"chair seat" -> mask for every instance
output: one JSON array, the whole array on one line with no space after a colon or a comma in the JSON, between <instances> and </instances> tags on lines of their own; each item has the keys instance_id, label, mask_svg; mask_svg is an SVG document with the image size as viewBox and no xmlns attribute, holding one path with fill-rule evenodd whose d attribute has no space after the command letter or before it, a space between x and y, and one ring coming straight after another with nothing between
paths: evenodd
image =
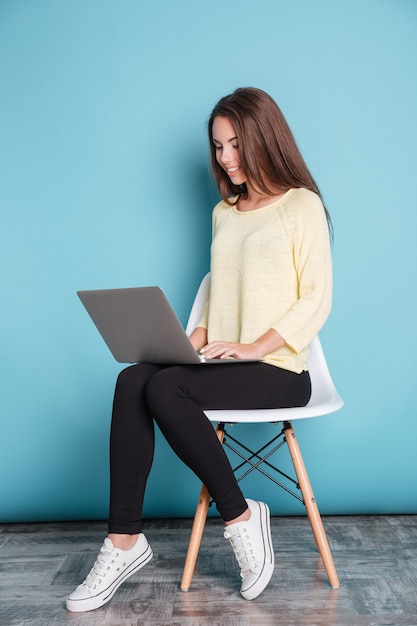
<instances>
[{"instance_id":1,"label":"chair seat","mask_svg":"<svg viewBox=\"0 0 417 626\"><path fill-rule=\"evenodd\" d=\"M235 423L272 423L297 420L322 416L336 412L343 406L343 401L339 395L335 394L333 398L321 404L316 404L310 403L303 407L285 408L281 409L227 410L208 410L204 411L209 420L214 422Z\"/></svg>"}]
</instances>

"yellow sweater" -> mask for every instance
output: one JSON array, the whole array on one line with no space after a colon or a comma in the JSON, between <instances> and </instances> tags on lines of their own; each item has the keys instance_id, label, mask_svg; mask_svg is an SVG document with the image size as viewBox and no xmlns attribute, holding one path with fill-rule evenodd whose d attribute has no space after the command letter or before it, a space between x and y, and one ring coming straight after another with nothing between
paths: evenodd
<instances>
[{"instance_id":1,"label":"yellow sweater","mask_svg":"<svg viewBox=\"0 0 417 626\"><path fill-rule=\"evenodd\" d=\"M251 343L273 327L284 339L287 345L263 358L264 362L298 373L307 369L306 362L309 352L309 344L322 327L331 309L332 285L331 254L327 222L321 201L317 195L305 189L291 189L281 198L262 208L243 213L221 201L213 210L213 237L211 251L211 287L209 301L199 325L208 329L208 341L218 340Z\"/></svg>"}]
</instances>

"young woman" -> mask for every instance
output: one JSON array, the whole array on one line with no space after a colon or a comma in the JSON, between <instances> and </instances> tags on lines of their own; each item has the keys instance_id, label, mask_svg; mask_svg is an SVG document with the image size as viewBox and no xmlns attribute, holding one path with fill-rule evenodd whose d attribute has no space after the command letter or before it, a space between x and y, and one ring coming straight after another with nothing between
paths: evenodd
<instances>
[{"instance_id":1,"label":"young woman","mask_svg":"<svg viewBox=\"0 0 417 626\"><path fill-rule=\"evenodd\" d=\"M221 99L212 112L208 126L213 171L223 200L214 208L210 296L200 323L190 336L193 347L207 358L255 359L259 362L196 366L165 366L143 363L126 368L118 377L114 399L110 442L111 478L109 533L88 576L66 600L69 611L89 611L105 604L123 582L152 558L152 551L142 531L142 507L147 478L152 464L154 445L154 419L173 449L207 487L225 524L225 537L230 541L241 570L241 595L251 601L264 590L273 573L274 563L268 506L264 503L245 499L237 483L223 448L203 411L210 409L280 408L306 405L312 388L306 365L310 342L324 324L331 308L331 256L329 238L329 218L318 189L304 162L282 113L272 98L263 91L252 88L242 88Z\"/></svg>"}]
</instances>

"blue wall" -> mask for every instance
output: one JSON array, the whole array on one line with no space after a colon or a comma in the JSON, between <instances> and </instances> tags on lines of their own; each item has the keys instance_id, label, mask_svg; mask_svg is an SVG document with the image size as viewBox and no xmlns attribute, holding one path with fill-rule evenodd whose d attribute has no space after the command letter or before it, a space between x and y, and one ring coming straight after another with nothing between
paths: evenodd
<instances>
[{"instance_id":1,"label":"blue wall","mask_svg":"<svg viewBox=\"0 0 417 626\"><path fill-rule=\"evenodd\" d=\"M184 323L200 278L207 271L212 207L219 197L209 178L205 123L216 100L238 86L256 85L271 93L282 107L332 213L336 235L334 249L335 287L334 310L321 336L334 378L346 405L337 415L297 424L297 431L322 513L417 513L417 411L415 407L416 293L417 4L411 0L352 0L342 3L329 0L198 1L92 0L0 0L0 152L1 364L0 521L89 519L107 517L108 469L107 447L112 394L119 365L115 363L75 295L77 289L160 284ZM199 482L181 465L160 436L144 511L147 516L191 515L194 510ZM267 498L274 513L299 513L303 508L286 495L273 496L271 487L259 478L247 484L246 495Z\"/></svg>"}]
</instances>

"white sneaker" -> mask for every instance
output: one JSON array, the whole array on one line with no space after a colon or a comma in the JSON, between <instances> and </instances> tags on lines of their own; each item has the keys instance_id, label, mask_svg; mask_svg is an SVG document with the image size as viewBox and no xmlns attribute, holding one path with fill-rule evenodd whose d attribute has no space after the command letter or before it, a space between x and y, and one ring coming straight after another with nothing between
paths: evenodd
<instances>
[{"instance_id":1,"label":"white sneaker","mask_svg":"<svg viewBox=\"0 0 417 626\"><path fill-rule=\"evenodd\" d=\"M106 537L93 567L84 582L75 589L66 600L66 609L73 612L80 612L93 610L102 606L110 600L120 585L129 577L152 559L153 553L144 535L140 534L134 547L126 551L114 547L112 541Z\"/></svg>"},{"instance_id":2,"label":"white sneaker","mask_svg":"<svg viewBox=\"0 0 417 626\"><path fill-rule=\"evenodd\" d=\"M263 591L269 582L274 570L274 555L270 527L270 513L268 507L265 503L247 499L247 503L252 515L249 520L232 524L225 527L224 536L230 541L241 570L242 585L240 591L242 596L247 600L253 600Z\"/></svg>"}]
</instances>

